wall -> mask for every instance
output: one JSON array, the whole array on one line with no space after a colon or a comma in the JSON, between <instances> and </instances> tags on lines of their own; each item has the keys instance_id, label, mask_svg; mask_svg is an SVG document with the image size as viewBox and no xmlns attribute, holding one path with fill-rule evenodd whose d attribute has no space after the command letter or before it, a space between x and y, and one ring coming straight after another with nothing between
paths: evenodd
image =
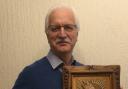
<instances>
[{"instance_id":1,"label":"wall","mask_svg":"<svg viewBox=\"0 0 128 89\"><path fill-rule=\"evenodd\" d=\"M106 65L113 64L117 64L121 65L121 85L122 85L124 89L128 89L128 83L127 85L128 79L128 71L127 67L128 59L128 11L128 1L126 0L0 0L0 89L11 89L18 75L26 65L28 65L32 63L38 59L46 55L49 49L49 48L46 37L44 31L44 21L47 11L50 7L55 5L59 3L64 3L73 6L76 10L78 14L79 20L80 18L81 29L79 33L79 40L74 50L74 54L77 59L85 64L101 64Z\"/></svg>"}]
</instances>

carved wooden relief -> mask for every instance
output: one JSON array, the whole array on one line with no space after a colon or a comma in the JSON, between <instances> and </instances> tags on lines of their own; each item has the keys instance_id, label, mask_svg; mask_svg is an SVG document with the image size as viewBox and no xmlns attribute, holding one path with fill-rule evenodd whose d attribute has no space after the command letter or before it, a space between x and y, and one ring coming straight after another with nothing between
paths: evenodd
<instances>
[{"instance_id":1,"label":"carved wooden relief","mask_svg":"<svg viewBox=\"0 0 128 89\"><path fill-rule=\"evenodd\" d=\"M63 89L120 89L120 66L118 65L101 66L90 65L92 66L64 66L63 71Z\"/></svg>"}]
</instances>

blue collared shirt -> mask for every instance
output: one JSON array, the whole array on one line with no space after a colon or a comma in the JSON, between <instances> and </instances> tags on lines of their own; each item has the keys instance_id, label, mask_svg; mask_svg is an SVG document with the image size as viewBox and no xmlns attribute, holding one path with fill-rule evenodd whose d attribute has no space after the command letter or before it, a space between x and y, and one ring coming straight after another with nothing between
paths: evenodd
<instances>
[{"instance_id":1,"label":"blue collared shirt","mask_svg":"<svg viewBox=\"0 0 128 89\"><path fill-rule=\"evenodd\" d=\"M58 57L50 51L49 52L47 56L46 56L53 69L55 69L59 67L61 68L59 68L61 72L62 71L62 67L59 66L62 65L64 62ZM71 65L74 65L76 61L75 62L74 57L72 57L72 61Z\"/></svg>"}]
</instances>

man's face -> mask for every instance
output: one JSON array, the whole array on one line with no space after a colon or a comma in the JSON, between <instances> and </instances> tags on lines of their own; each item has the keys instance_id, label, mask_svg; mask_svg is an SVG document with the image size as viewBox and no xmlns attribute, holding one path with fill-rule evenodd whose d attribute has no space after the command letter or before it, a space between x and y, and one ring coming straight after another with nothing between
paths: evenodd
<instances>
[{"instance_id":1,"label":"man's face","mask_svg":"<svg viewBox=\"0 0 128 89\"><path fill-rule=\"evenodd\" d=\"M71 53L74 47L77 40L78 32L78 30L75 22L75 18L72 12L72 11L65 9L58 9L54 11L53 11L51 15L50 16L49 21L49 25L47 30L46 33L48 40L48 41L50 45L51 50L55 53Z\"/></svg>"}]
</instances>

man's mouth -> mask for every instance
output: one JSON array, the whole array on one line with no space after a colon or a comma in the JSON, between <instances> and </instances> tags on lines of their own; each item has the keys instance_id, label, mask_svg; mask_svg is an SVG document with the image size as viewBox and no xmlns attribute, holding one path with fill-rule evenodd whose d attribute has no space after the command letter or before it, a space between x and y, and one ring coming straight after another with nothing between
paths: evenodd
<instances>
[{"instance_id":1,"label":"man's mouth","mask_svg":"<svg viewBox=\"0 0 128 89\"><path fill-rule=\"evenodd\" d=\"M70 43L66 41L60 41L56 43L58 44L65 43Z\"/></svg>"},{"instance_id":2,"label":"man's mouth","mask_svg":"<svg viewBox=\"0 0 128 89\"><path fill-rule=\"evenodd\" d=\"M65 41L61 41L56 43L59 44L61 46L66 46L66 45L71 43Z\"/></svg>"}]
</instances>

